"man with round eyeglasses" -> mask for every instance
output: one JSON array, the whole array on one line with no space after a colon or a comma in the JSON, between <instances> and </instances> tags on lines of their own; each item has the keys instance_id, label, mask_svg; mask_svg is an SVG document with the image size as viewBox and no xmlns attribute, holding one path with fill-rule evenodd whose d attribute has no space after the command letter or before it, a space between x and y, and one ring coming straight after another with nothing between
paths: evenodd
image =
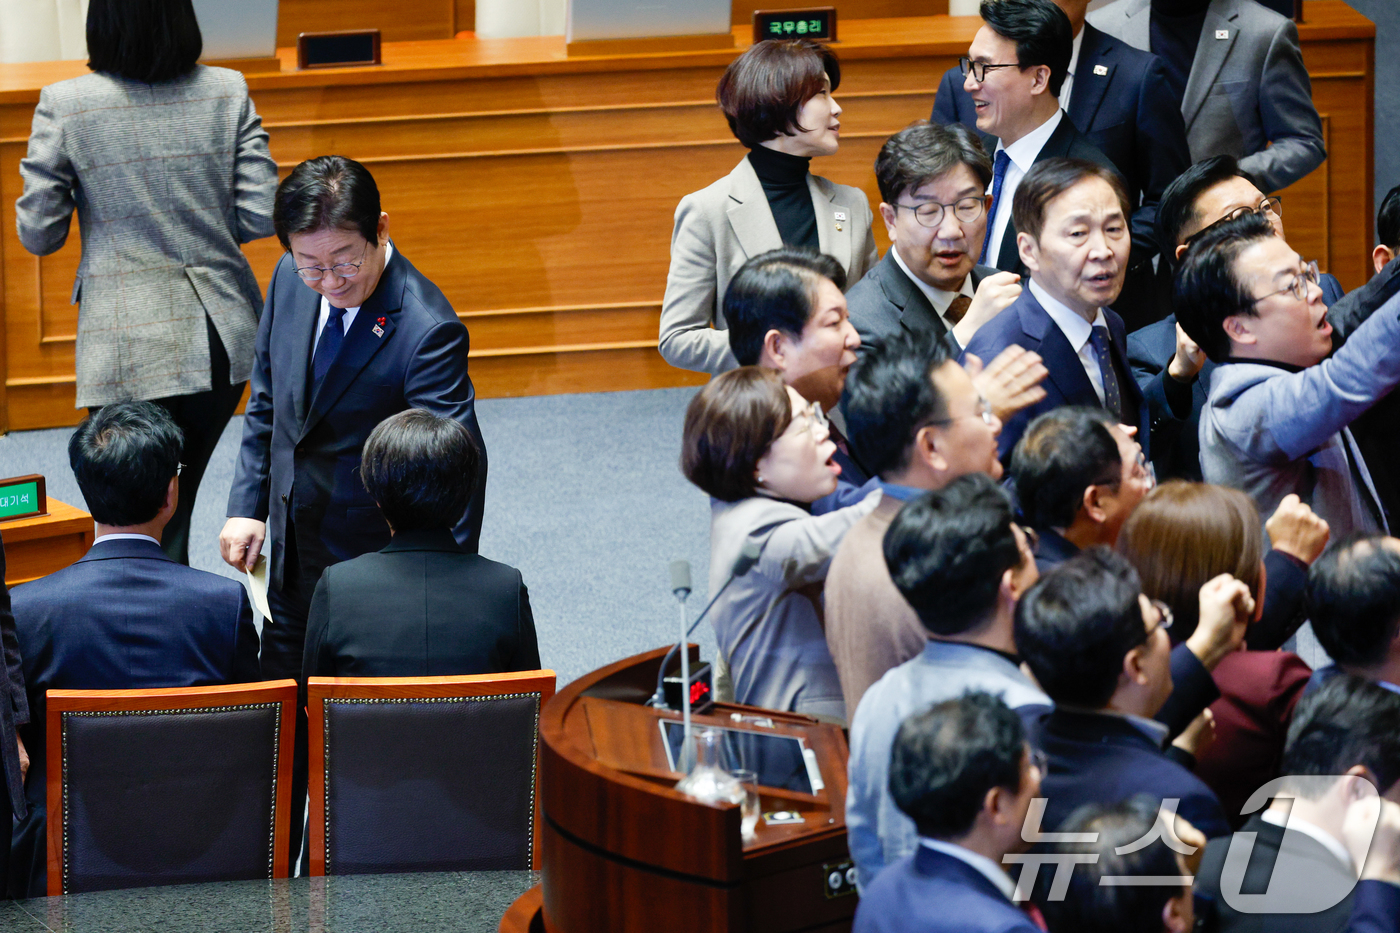
<instances>
[{"instance_id":1,"label":"man with round eyeglasses","mask_svg":"<svg viewBox=\"0 0 1400 933\"><path fill-rule=\"evenodd\" d=\"M487 457L474 411L474 389L468 373L468 335L445 296L394 247L374 179L363 165L340 156L323 156L299 164L278 187L272 221L286 252L275 270L260 321L242 442L219 546L224 560L240 571L253 568L261 554L267 554L270 618L262 630L261 668L264 679L301 676L307 616L313 592L325 567L386 547L393 532L359 477L361 451L370 433L383 419L409 408L423 409L466 426L481 452L480 471L467 511L452 524L460 547L475 553L481 529ZM306 782L305 743L299 741L293 767L292 858L297 855Z\"/></svg>"},{"instance_id":2,"label":"man with round eyeglasses","mask_svg":"<svg viewBox=\"0 0 1400 933\"><path fill-rule=\"evenodd\" d=\"M918 123L895 134L882 147L874 167L882 199L879 210L892 244L882 261L847 293L850 320L865 343L903 331L936 339L951 336L955 352L967 344L979 326L1014 301L1021 291L1019 276L976 262L985 237L990 199L985 192L992 179L992 163L973 133L965 127Z\"/></svg>"},{"instance_id":3,"label":"man with round eyeglasses","mask_svg":"<svg viewBox=\"0 0 1400 933\"><path fill-rule=\"evenodd\" d=\"M1334 540L1386 530L1387 521L1370 472L1349 425L1400 383L1400 295L1384 300L1336 353L1315 263L1305 262L1275 231L1267 216L1252 211L1204 230L1184 252L1176 277L1175 300L1179 323L1216 365L1198 431L1204 480L1240 488L1251 496L1262 515L1270 515L1287 494L1296 494L1327 522Z\"/></svg>"}]
</instances>

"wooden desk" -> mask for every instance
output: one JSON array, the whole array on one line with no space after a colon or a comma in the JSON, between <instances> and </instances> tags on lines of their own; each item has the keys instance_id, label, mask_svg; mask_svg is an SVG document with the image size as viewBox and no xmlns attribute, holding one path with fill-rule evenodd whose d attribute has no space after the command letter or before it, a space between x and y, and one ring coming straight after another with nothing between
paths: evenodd
<instances>
[{"instance_id":1,"label":"wooden desk","mask_svg":"<svg viewBox=\"0 0 1400 933\"><path fill-rule=\"evenodd\" d=\"M292 51L282 50L283 71L248 76L253 97L270 133L272 153L284 173L303 159L335 151L363 161L377 176L395 242L445 292L472 333L472 375L482 397L628 389L700 383L704 377L673 369L655 351L674 211L681 197L726 175L744 154L713 103L717 78L747 40L737 27L735 50L568 58L561 37L385 43L383 67L295 72ZM73 424L73 355L77 308L68 303L78 256L76 232L61 252L40 261L24 252L16 237L13 205L22 188L18 171L40 86L84 72L81 62L0 66L0 330L0 430ZM1289 242L1353 288L1368 278L1372 222L1372 106L1374 26L1339 0L1310 0L1300 33L1331 158L1284 194ZM838 154L818 161L816 171L834 181L860 186L878 203L872 164L883 140L912 121L928 116L938 81L967 47L980 21L974 17L927 16L841 22L843 144ZM264 287L281 249L271 237L246 250ZM879 247L889 248L883 225L876 223Z\"/></svg>"},{"instance_id":2,"label":"wooden desk","mask_svg":"<svg viewBox=\"0 0 1400 933\"><path fill-rule=\"evenodd\" d=\"M47 501L49 514L0 522L0 537L3 541L6 563L4 584L9 587L45 576L70 565L84 555L94 542L94 524L91 515L73 506L50 497Z\"/></svg>"}]
</instances>

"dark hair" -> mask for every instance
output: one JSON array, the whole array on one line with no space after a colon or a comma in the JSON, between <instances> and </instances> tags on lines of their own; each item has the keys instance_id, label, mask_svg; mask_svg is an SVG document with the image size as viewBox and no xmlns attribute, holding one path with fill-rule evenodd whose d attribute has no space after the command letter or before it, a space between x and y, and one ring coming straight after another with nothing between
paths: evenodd
<instances>
[{"instance_id":1,"label":"dark hair","mask_svg":"<svg viewBox=\"0 0 1400 933\"><path fill-rule=\"evenodd\" d=\"M919 121L891 136L882 146L875 163L875 172L881 199L892 206L904 192L913 191L960 165L965 165L973 172L984 190L992 180L993 166L976 134L961 124L945 126Z\"/></svg>"},{"instance_id":2,"label":"dark hair","mask_svg":"<svg viewBox=\"0 0 1400 933\"><path fill-rule=\"evenodd\" d=\"M807 130L798 123L801 108L813 97L822 92L824 76L829 78L831 90L836 90L840 82L840 64L835 52L826 46L807 39L769 39L753 44L727 67L718 84L716 97L733 133L744 146L753 148L768 140Z\"/></svg>"},{"instance_id":3,"label":"dark hair","mask_svg":"<svg viewBox=\"0 0 1400 933\"><path fill-rule=\"evenodd\" d=\"M842 409L846 420L848 442L860 460L874 475L886 477L908 466L916 434L922 427L945 416L946 402L933 378L934 373L957 360L945 342L900 332L870 345L863 351L850 371L844 388Z\"/></svg>"},{"instance_id":4,"label":"dark hair","mask_svg":"<svg viewBox=\"0 0 1400 933\"><path fill-rule=\"evenodd\" d=\"M1122 455L1109 427L1114 417L1104 409L1085 406L1067 406L1046 411L1032 421L1013 450L1010 470L1022 514L1029 525L1037 529L1066 528L1072 523L1082 504L1085 491L1091 484L1118 488L1122 475Z\"/></svg>"},{"instance_id":5,"label":"dark hair","mask_svg":"<svg viewBox=\"0 0 1400 933\"><path fill-rule=\"evenodd\" d=\"M1387 193L1378 212L1377 219L1377 233L1380 243L1393 250L1400 249L1400 186L1396 186Z\"/></svg>"},{"instance_id":6,"label":"dark hair","mask_svg":"<svg viewBox=\"0 0 1400 933\"><path fill-rule=\"evenodd\" d=\"M792 419L791 402L786 388L777 372L754 366L744 366L715 377L693 397L687 408L684 424L681 458L681 469L686 478L712 497L730 502L756 495L756 466L777 437L786 430Z\"/></svg>"},{"instance_id":7,"label":"dark hair","mask_svg":"<svg viewBox=\"0 0 1400 933\"><path fill-rule=\"evenodd\" d=\"M1237 218L1223 221L1201 231L1184 253L1174 278L1173 305L1178 321L1191 339L1215 362L1223 362L1230 354L1230 340L1224 329L1224 320L1235 315L1257 317L1257 309L1246 286L1236 274L1235 265L1240 255L1252 245L1275 235L1275 229L1268 219L1251 211Z\"/></svg>"},{"instance_id":8,"label":"dark hair","mask_svg":"<svg viewBox=\"0 0 1400 933\"><path fill-rule=\"evenodd\" d=\"M883 554L894 584L932 634L947 636L966 632L984 622L994 610L1003 574L1021 564L1023 558L1012 528L1014 516L1009 495L988 476L978 473L959 477L943 488L907 502L896 515L883 538Z\"/></svg>"},{"instance_id":9,"label":"dark hair","mask_svg":"<svg viewBox=\"0 0 1400 933\"><path fill-rule=\"evenodd\" d=\"M1174 643L1188 639L1199 624L1199 591L1207 582L1225 572L1246 584L1254 598L1260 599L1261 563L1264 549L1260 517L1251 497L1240 490L1219 485L1171 480L1152 490L1125 521L1115 548L1131 562L1140 575L1144 594L1167 603L1175 620L1169 633Z\"/></svg>"},{"instance_id":10,"label":"dark hair","mask_svg":"<svg viewBox=\"0 0 1400 933\"><path fill-rule=\"evenodd\" d=\"M1157 211L1156 224L1163 254L1175 261L1175 248L1184 241L1186 229L1200 226L1202 218L1197 207L1198 200L1210 189L1237 176L1257 186L1255 179L1239 168L1238 162L1234 156L1226 154L1210 157L1192 165L1169 185L1162 195Z\"/></svg>"},{"instance_id":11,"label":"dark hair","mask_svg":"<svg viewBox=\"0 0 1400 933\"><path fill-rule=\"evenodd\" d=\"M1015 612L1015 641L1020 654L1045 692L1058 705L1073 705L1094 709L1105 707L1115 691L1127 652L1147 642L1147 632L1138 597L1142 590L1137 573L1126 559L1103 547L1092 547L1048 571L1019 599Z\"/></svg>"},{"instance_id":12,"label":"dark hair","mask_svg":"<svg viewBox=\"0 0 1400 933\"><path fill-rule=\"evenodd\" d=\"M89 54L88 66L91 70L149 84L171 81L192 71L203 51L201 30L191 0L90 0L86 19L86 41Z\"/></svg>"},{"instance_id":13,"label":"dark hair","mask_svg":"<svg viewBox=\"0 0 1400 933\"><path fill-rule=\"evenodd\" d=\"M1049 92L1058 98L1068 71L1073 52L1073 31L1068 15L1050 0L983 0L979 11L983 22L998 35L1016 43L1017 60L1021 69L1043 65L1050 67Z\"/></svg>"},{"instance_id":14,"label":"dark hair","mask_svg":"<svg viewBox=\"0 0 1400 933\"><path fill-rule=\"evenodd\" d=\"M1115 933L1162 930L1162 911L1170 899L1190 892L1191 878L1184 874L1176 854L1160 835L1140 849L1130 845L1150 836L1157 822L1160 800L1143 793L1113 804L1089 803L1074 810L1059 827L1059 833L1094 833L1095 843L1055 843L1048 846L1055 854L1094 854L1096 861L1075 865L1064 899L1048 899L1042 886L1037 885L1035 900L1051 930L1081 933ZM1180 878L1181 884L1100 884L1105 877Z\"/></svg>"},{"instance_id":15,"label":"dark hair","mask_svg":"<svg viewBox=\"0 0 1400 933\"><path fill-rule=\"evenodd\" d=\"M1025 734L1021 719L999 697L983 692L969 692L956 699L944 701L910 716L901 723L893 741L889 773L889 791L896 805L913 820L920 835L943 839L960 837L971 830L990 790L1000 786L1019 793L1022 781Z\"/></svg>"},{"instance_id":16,"label":"dark hair","mask_svg":"<svg viewBox=\"0 0 1400 933\"><path fill-rule=\"evenodd\" d=\"M1400 694L1360 677L1338 672L1325 679L1322 685L1299 701L1289 727L1280 772L1290 776L1341 775L1355 765L1363 765L1376 777L1378 793L1385 794L1400 780ZM1307 786L1305 782L1299 782L1299 792Z\"/></svg>"},{"instance_id":17,"label":"dark hair","mask_svg":"<svg viewBox=\"0 0 1400 933\"><path fill-rule=\"evenodd\" d=\"M1373 666L1383 662L1400 628L1400 555L1384 545L1384 536L1354 537L1331 547L1310 567L1306 589L1307 612L1317 638L1334 662L1346 666Z\"/></svg>"},{"instance_id":18,"label":"dark hair","mask_svg":"<svg viewBox=\"0 0 1400 933\"><path fill-rule=\"evenodd\" d=\"M165 408L148 401L122 401L99 408L82 421L70 438L68 446L69 461L87 507L97 523L119 527L143 524L155 518L165 503L169 482L178 475L184 435Z\"/></svg>"},{"instance_id":19,"label":"dark hair","mask_svg":"<svg viewBox=\"0 0 1400 933\"><path fill-rule=\"evenodd\" d=\"M360 470L364 487L379 506L387 522L397 532L434 528L451 528L464 514L477 481L480 453L475 440L460 422L419 409L409 409L388 417L377 425L364 444Z\"/></svg>"},{"instance_id":20,"label":"dark hair","mask_svg":"<svg viewBox=\"0 0 1400 933\"><path fill-rule=\"evenodd\" d=\"M1131 206L1122 177L1111 168L1082 159L1054 158L1035 163L1016 188L1012 208L1012 219L1016 231L1026 233L1038 241L1043 230L1046 210L1050 202L1086 179L1099 178L1109 184L1118 200L1126 223L1131 214ZM996 0L1001 4L1010 0Z\"/></svg>"},{"instance_id":21,"label":"dark hair","mask_svg":"<svg viewBox=\"0 0 1400 933\"><path fill-rule=\"evenodd\" d=\"M273 219L275 231L285 249L291 250L289 236L329 229L342 229L356 231L372 246L377 245L381 206L379 191L372 175L363 164L342 156L326 155L303 161L279 184L275 197Z\"/></svg>"},{"instance_id":22,"label":"dark hair","mask_svg":"<svg viewBox=\"0 0 1400 933\"><path fill-rule=\"evenodd\" d=\"M813 311L820 278L827 278L844 292L846 277L845 270L836 259L811 248L786 246L752 257L743 264L730 281L723 299L723 313L728 329L730 348L741 365L756 365L760 358L764 336L770 330L776 329L798 340Z\"/></svg>"}]
</instances>

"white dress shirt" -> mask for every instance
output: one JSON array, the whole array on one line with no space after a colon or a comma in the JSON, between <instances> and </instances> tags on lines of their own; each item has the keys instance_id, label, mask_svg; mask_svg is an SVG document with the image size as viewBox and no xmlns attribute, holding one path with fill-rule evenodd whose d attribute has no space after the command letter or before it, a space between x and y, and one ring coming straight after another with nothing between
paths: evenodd
<instances>
[{"instance_id":1,"label":"white dress shirt","mask_svg":"<svg viewBox=\"0 0 1400 933\"><path fill-rule=\"evenodd\" d=\"M1061 109L1067 112L1069 108L1072 88L1084 35L1084 30L1081 26L1080 32L1072 39L1072 54L1068 69L1068 73L1064 81L1058 98Z\"/></svg>"},{"instance_id":2,"label":"white dress shirt","mask_svg":"<svg viewBox=\"0 0 1400 933\"><path fill-rule=\"evenodd\" d=\"M99 536L94 539L94 545L99 542L104 541L129 540L141 540L148 541L160 548L160 542L152 536L134 533L111 533Z\"/></svg>"},{"instance_id":3,"label":"white dress shirt","mask_svg":"<svg viewBox=\"0 0 1400 933\"><path fill-rule=\"evenodd\" d=\"M897 265L902 270L927 298L947 328L951 332L954 325L946 319L947 309L955 298L962 295L972 298L975 294L972 284L972 276L970 272L965 276L961 288L954 292L946 291L930 285L913 273L903 259L896 244L892 247L891 252Z\"/></svg>"},{"instance_id":4,"label":"white dress shirt","mask_svg":"<svg viewBox=\"0 0 1400 933\"><path fill-rule=\"evenodd\" d=\"M1043 147L1058 126L1064 115L1062 110L1057 110L1053 116L1039 127L1006 147L998 140L997 152L1006 151L1009 161L1004 175L1000 198L994 206L995 215L992 219L992 236L988 245L987 260L989 265L994 265L1002 247L1002 241L1011 221L1013 197L1020 181L1031 168ZM987 194L993 194L994 178L987 188Z\"/></svg>"},{"instance_id":5,"label":"white dress shirt","mask_svg":"<svg viewBox=\"0 0 1400 933\"><path fill-rule=\"evenodd\" d=\"M1261 820L1276 826L1285 827L1290 831L1297 831L1312 838L1322 845L1350 871L1355 871L1352 857L1344 845L1329 833L1312 823L1282 811L1269 808L1261 813Z\"/></svg>"},{"instance_id":6,"label":"white dress shirt","mask_svg":"<svg viewBox=\"0 0 1400 933\"><path fill-rule=\"evenodd\" d=\"M981 873L1007 897L1008 901L1012 900L1015 890L1015 883L1006 872L997 863L982 855L958 845L927 837L920 836L919 841L920 845L960 860Z\"/></svg>"},{"instance_id":7,"label":"white dress shirt","mask_svg":"<svg viewBox=\"0 0 1400 933\"><path fill-rule=\"evenodd\" d=\"M1093 326L1104 326L1107 330L1107 323L1101 307L1097 309L1095 319L1092 323L1051 296L1032 279L1029 286L1031 293L1046 311L1064 335L1076 353L1101 403L1105 401L1105 393L1099 361L1090 340Z\"/></svg>"},{"instance_id":8,"label":"white dress shirt","mask_svg":"<svg viewBox=\"0 0 1400 933\"><path fill-rule=\"evenodd\" d=\"M330 315L330 307L327 298L322 295L318 320L313 339L313 344L311 352L313 358L322 332ZM344 334L348 332L360 308L358 306L346 309L341 321ZM387 246L384 263L386 268L393 254L393 249L391 241Z\"/></svg>"}]
</instances>

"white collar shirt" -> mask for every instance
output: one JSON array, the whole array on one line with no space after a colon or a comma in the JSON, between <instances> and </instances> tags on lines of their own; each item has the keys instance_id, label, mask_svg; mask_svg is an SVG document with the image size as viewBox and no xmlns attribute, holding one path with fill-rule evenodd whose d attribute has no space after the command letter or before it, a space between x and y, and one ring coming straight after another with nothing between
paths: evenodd
<instances>
[{"instance_id":1,"label":"white collar shirt","mask_svg":"<svg viewBox=\"0 0 1400 933\"><path fill-rule=\"evenodd\" d=\"M111 533L94 538L94 545L99 542L106 541L129 540L141 540L150 542L160 548L160 542L154 537L147 535L135 533Z\"/></svg>"},{"instance_id":2,"label":"white collar shirt","mask_svg":"<svg viewBox=\"0 0 1400 933\"><path fill-rule=\"evenodd\" d=\"M1329 833L1312 823L1282 811L1270 808L1262 812L1261 819L1265 822L1307 835L1323 846L1350 871L1356 871L1350 854L1344 845Z\"/></svg>"},{"instance_id":3,"label":"white collar shirt","mask_svg":"<svg viewBox=\"0 0 1400 933\"><path fill-rule=\"evenodd\" d=\"M975 293L972 284L972 276L970 272L965 277L960 290L950 292L929 285L913 273L903 259L897 246L892 246L891 252L897 265L927 298L950 332L954 325L946 319L947 309L955 298L961 295L973 298Z\"/></svg>"},{"instance_id":4,"label":"white collar shirt","mask_svg":"<svg viewBox=\"0 0 1400 933\"><path fill-rule=\"evenodd\" d=\"M1004 894L1009 901L1013 899L1016 884L998 864L987 857L958 845L927 837L920 836L919 841L920 845L962 861L983 875Z\"/></svg>"},{"instance_id":5,"label":"white collar shirt","mask_svg":"<svg viewBox=\"0 0 1400 933\"><path fill-rule=\"evenodd\" d=\"M1092 324L1079 314L1049 295L1033 278L1030 282L1030 291L1064 335L1077 355L1101 403L1105 400L1103 378L1098 359L1090 340L1093 326L1104 326L1107 330L1107 323L1102 308L1097 310L1095 319Z\"/></svg>"},{"instance_id":6,"label":"white collar shirt","mask_svg":"<svg viewBox=\"0 0 1400 933\"><path fill-rule=\"evenodd\" d=\"M313 338L312 354L314 358L315 350L330 314L330 307L327 299L322 295L320 303L319 317ZM344 334L348 332L360 308L356 307L344 309L344 314L341 321ZM386 251L385 262L386 268L393 255L393 249L392 242L388 242Z\"/></svg>"},{"instance_id":7,"label":"white collar shirt","mask_svg":"<svg viewBox=\"0 0 1400 933\"><path fill-rule=\"evenodd\" d=\"M1072 39L1072 54L1067 75L1062 85L1061 91L1058 99L1061 109L1067 112L1070 106L1070 100L1081 48L1084 36L1084 30L1081 26L1080 32Z\"/></svg>"},{"instance_id":8,"label":"white collar shirt","mask_svg":"<svg viewBox=\"0 0 1400 933\"><path fill-rule=\"evenodd\" d=\"M1039 127L1007 146L998 141L997 152L1006 151L1009 161L1004 175L1000 199L993 205L992 236L988 245L987 264L994 265L1000 254L1003 239L1010 226L1014 194L1020 181L1033 165L1040 152L1064 117L1063 110L1057 110L1053 116ZM994 179L987 189L987 194L993 194Z\"/></svg>"}]
</instances>

